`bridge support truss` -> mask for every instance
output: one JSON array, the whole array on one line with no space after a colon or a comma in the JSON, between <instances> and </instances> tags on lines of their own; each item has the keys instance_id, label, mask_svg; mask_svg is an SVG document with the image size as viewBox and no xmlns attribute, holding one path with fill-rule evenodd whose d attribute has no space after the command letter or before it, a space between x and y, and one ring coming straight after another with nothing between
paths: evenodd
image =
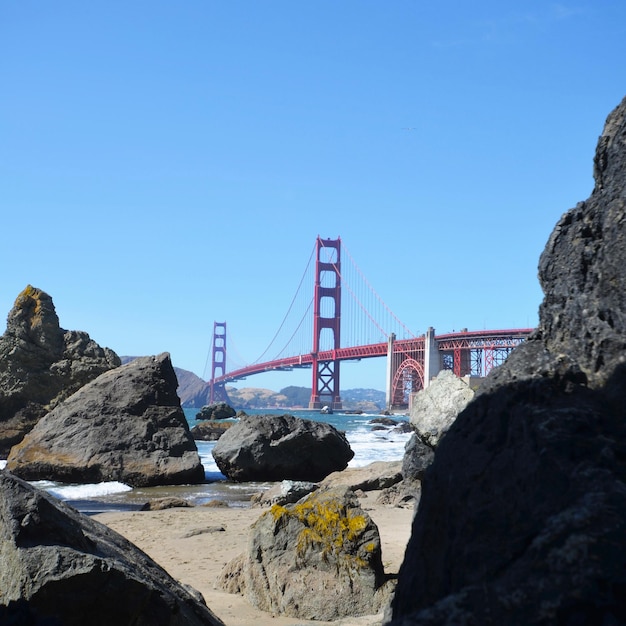
<instances>
[{"instance_id":1,"label":"bridge support truss","mask_svg":"<svg viewBox=\"0 0 626 626\"><path fill-rule=\"evenodd\" d=\"M424 388L425 366L425 346L424 337L396 342L393 334L389 340L387 369L388 373L386 403L388 410L405 408L409 405L410 395Z\"/></svg>"},{"instance_id":2,"label":"bridge support truss","mask_svg":"<svg viewBox=\"0 0 626 626\"><path fill-rule=\"evenodd\" d=\"M390 339L388 350L387 383L386 405L388 409L404 409L410 406L411 394L428 387L433 378L443 369L452 370L457 377L484 378L495 367L503 363L513 349L529 335L529 329L498 331L464 331L436 337L432 326L424 336L408 340L395 341L395 336Z\"/></svg>"},{"instance_id":3,"label":"bridge support truss","mask_svg":"<svg viewBox=\"0 0 626 626\"><path fill-rule=\"evenodd\" d=\"M487 376L493 368L503 363L514 348L522 342L529 333L528 328L515 331L503 331L499 334L495 331L475 331L469 332L465 330L453 335L445 335L437 337L437 347L440 357L440 368L452 370L456 376L461 377L469 376L481 378Z\"/></svg>"},{"instance_id":4,"label":"bridge support truss","mask_svg":"<svg viewBox=\"0 0 626 626\"><path fill-rule=\"evenodd\" d=\"M322 239L318 236L316 244L316 257L314 303L312 364L312 393L308 409L320 409L326 405L337 411L342 408L340 393L340 362L335 353L340 347L341 297L341 239ZM326 352L331 349L333 358L319 358L322 349ZM329 338L332 347L326 346Z\"/></svg>"},{"instance_id":5,"label":"bridge support truss","mask_svg":"<svg viewBox=\"0 0 626 626\"><path fill-rule=\"evenodd\" d=\"M212 348L212 354L211 377L209 383L210 388L209 399L210 404L218 402L224 402L228 403L229 401L224 382L215 382L216 377L226 375L226 322L214 322L214 326Z\"/></svg>"}]
</instances>

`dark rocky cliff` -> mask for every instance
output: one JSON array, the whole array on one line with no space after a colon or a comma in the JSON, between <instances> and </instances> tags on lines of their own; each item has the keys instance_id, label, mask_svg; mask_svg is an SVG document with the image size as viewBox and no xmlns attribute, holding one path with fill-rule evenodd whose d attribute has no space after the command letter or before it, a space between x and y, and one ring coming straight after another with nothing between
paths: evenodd
<instances>
[{"instance_id":1,"label":"dark rocky cliff","mask_svg":"<svg viewBox=\"0 0 626 626\"><path fill-rule=\"evenodd\" d=\"M626 624L626 98L608 117L594 160L595 187L589 199L567 212L557 224L539 261L539 276L545 296L540 308L540 324L532 336L493 374L443 438L422 484L423 489L393 604L393 625L476 624Z\"/></svg>"}]
</instances>

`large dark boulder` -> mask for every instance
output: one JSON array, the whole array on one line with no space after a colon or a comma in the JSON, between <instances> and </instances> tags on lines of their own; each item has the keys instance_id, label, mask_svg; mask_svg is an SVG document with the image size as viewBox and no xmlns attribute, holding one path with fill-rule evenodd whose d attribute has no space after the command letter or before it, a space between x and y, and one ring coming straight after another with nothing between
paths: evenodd
<instances>
[{"instance_id":1,"label":"large dark boulder","mask_svg":"<svg viewBox=\"0 0 626 626\"><path fill-rule=\"evenodd\" d=\"M51 297L42 291L29 285L18 296L8 316L6 332L0 337L0 457L5 458L12 445L19 442L41 417L70 395L102 373L122 364L119 358L111 349L100 347L83 331L68 331L61 328Z\"/></svg>"},{"instance_id":2,"label":"large dark boulder","mask_svg":"<svg viewBox=\"0 0 626 626\"><path fill-rule=\"evenodd\" d=\"M197 591L183 587L145 554L117 533L5 471L0 471L0 620L5 616L7 624L57 624L65 626L111 626L193 626L222 625L221 621L207 608Z\"/></svg>"},{"instance_id":3,"label":"large dark boulder","mask_svg":"<svg viewBox=\"0 0 626 626\"><path fill-rule=\"evenodd\" d=\"M97 379L86 385L44 417L19 445L13 447L7 461L7 469L27 480L49 479L63 482L92 483L103 481L120 481L133 486L146 486L204 482L204 471L176 392L177 382L168 353L155 356L138 358L128 364L100 375Z\"/></svg>"},{"instance_id":4,"label":"large dark boulder","mask_svg":"<svg viewBox=\"0 0 626 626\"><path fill-rule=\"evenodd\" d=\"M512 624L626 624L626 303L626 98L608 118L594 160L595 187L591 196L563 216L550 237L538 267L544 294L538 329L483 384L473 402L461 413L437 448L434 461L423 478L422 493L393 604L393 625Z\"/></svg>"},{"instance_id":5,"label":"large dark boulder","mask_svg":"<svg viewBox=\"0 0 626 626\"><path fill-rule=\"evenodd\" d=\"M268 481L297 480L318 482L332 472L344 469L354 455L344 434L330 424L302 419L287 414L283 415L242 416L216 443L212 453L218 467L225 476L236 481Z\"/></svg>"},{"instance_id":6,"label":"large dark boulder","mask_svg":"<svg viewBox=\"0 0 626 626\"><path fill-rule=\"evenodd\" d=\"M328 620L377 613L390 596L391 586L384 573L378 529L367 513L361 509L354 493L348 487L337 487L332 489L316 491L294 504L275 505L258 519L251 529L246 552L228 563L217 583L227 591L244 595L251 604L265 611L294 617L299 619Z\"/></svg>"}]
</instances>

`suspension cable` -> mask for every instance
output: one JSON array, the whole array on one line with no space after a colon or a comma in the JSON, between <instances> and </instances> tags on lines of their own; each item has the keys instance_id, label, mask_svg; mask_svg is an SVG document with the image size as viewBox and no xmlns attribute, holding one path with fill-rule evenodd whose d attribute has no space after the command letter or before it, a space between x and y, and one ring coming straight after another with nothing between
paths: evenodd
<instances>
[{"instance_id":1,"label":"suspension cable","mask_svg":"<svg viewBox=\"0 0 626 626\"><path fill-rule=\"evenodd\" d=\"M314 298L312 298L307 308L298 325L291 336L287 341L283 348L278 353L274 358L274 361L281 357L284 352L300 329L308 315L310 311L312 306L313 306Z\"/></svg>"},{"instance_id":2,"label":"suspension cable","mask_svg":"<svg viewBox=\"0 0 626 626\"><path fill-rule=\"evenodd\" d=\"M371 285L358 266L346 246L342 244L342 250L346 252L347 255L350 259L353 265L367 286L380 303L396 322L409 336L409 338L414 338L416 337L406 326L393 312Z\"/></svg>"},{"instance_id":3,"label":"suspension cable","mask_svg":"<svg viewBox=\"0 0 626 626\"><path fill-rule=\"evenodd\" d=\"M367 280L343 243L342 246L342 251L345 250L353 266L357 271L370 291L398 324L404 331L410 335L410 338L416 338L413 334L393 313ZM330 261L333 267L335 272L339 277L341 281L341 285L347 287L353 298L357 303L361 309L384 337L388 338L389 335L374 318L370 312L353 291L348 281L344 281L342 273L337 266L336 261ZM322 247L326 247L322 241Z\"/></svg>"},{"instance_id":4,"label":"suspension cable","mask_svg":"<svg viewBox=\"0 0 626 626\"><path fill-rule=\"evenodd\" d=\"M254 364L261 362L261 360L269 350L282 329L292 308L309 269L313 257L315 252L315 246L314 246L298 286L287 311L277 331L264 351L253 363Z\"/></svg>"}]
</instances>

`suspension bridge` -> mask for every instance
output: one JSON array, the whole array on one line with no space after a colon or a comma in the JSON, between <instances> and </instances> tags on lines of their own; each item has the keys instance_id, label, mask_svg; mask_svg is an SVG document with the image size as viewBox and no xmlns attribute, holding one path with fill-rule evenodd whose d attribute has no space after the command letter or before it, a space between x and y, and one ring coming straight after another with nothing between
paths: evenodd
<instances>
[{"instance_id":1,"label":"suspension bridge","mask_svg":"<svg viewBox=\"0 0 626 626\"><path fill-rule=\"evenodd\" d=\"M255 374L299 368L312 368L312 391L308 409L320 409L326 405L335 410L342 410L340 390L340 365L342 361L385 357L387 361L386 376L386 401L388 409L406 409L411 394L425 388L442 369L452 370L458 377L483 377L506 359L510 352L528 336L532 329L463 331L438 335L432 327L419 336L414 336L386 305L367 281L340 239L323 239L318 236L304 273L282 323L265 351L253 364L236 364L227 348L227 322L214 322L211 356L210 402L227 401L226 383L244 379Z\"/></svg>"}]
</instances>

